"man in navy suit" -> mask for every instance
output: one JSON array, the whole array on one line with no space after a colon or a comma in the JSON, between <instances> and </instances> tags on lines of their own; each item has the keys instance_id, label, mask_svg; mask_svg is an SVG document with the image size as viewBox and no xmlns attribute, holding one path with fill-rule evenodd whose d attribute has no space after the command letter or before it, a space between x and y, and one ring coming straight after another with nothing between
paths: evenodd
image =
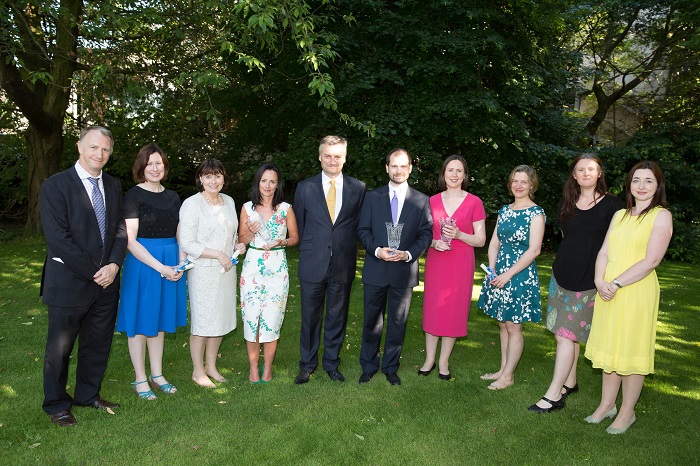
<instances>
[{"instance_id":1,"label":"man in navy suit","mask_svg":"<svg viewBox=\"0 0 700 466\"><path fill-rule=\"evenodd\" d=\"M126 252L127 238L124 220L121 215L121 186L118 180L101 171L112 153L113 139L111 132L104 127L94 126L82 130L78 144L79 159L74 166L47 179L41 187L40 200L41 220L47 245L47 254L42 275L41 290L43 301L48 307L48 327L44 368L44 394L43 409L59 427L73 425L77 422L71 411L72 404L100 409L111 409L120 405L102 399L99 392L110 352L119 296L119 272ZM69 360L76 339L79 339L74 396L70 396L66 391Z\"/></svg>"},{"instance_id":2,"label":"man in navy suit","mask_svg":"<svg viewBox=\"0 0 700 466\"><path fill-rule=\"evenodd\" d=\"M344 378L338 369L340 362L339 354L343 341L346 327L350 294L356 270L357 244L355 234L358 214L366 189L364 183L343 174L342 169L346 160L347 142L343 137L327 136L320 141L319 156L322 170L320 174L300 182L296 190L293 207L296 217L300 236L298 276L300 280L302 321L300 340L300 371L294 380L295 384L303 384L308 382L318 363L318 353L324 305L325 309L323 368L332 380L343 382Z\"/></svg>"},{"instance_id":3,"label":"man in navy suit","mask_svg":"<svg viewBox=\"0 0 700 466\"><path fill-rule=\"evenodd\" d=\"M401 381L397 373L400 363L400 359L413 288L418 285L418 258L430 245L432 238L432 219L428 196L409 187L408 179L412 169L412 158L405 149L394 149L386 156L386 169L390 179L390 183L366 194L361 210L357 230L358 238L367 252L362 275L364 287L364 320L360 362L363 372L359 380L360 384L367 383L380 368L380 357L379 352L382 333L384 312L387 311L387 328L381 370L392 385L400 385ZM387 224L403 224L400 242L396 250L389 247Z\"/></svg>"}]
</instances>

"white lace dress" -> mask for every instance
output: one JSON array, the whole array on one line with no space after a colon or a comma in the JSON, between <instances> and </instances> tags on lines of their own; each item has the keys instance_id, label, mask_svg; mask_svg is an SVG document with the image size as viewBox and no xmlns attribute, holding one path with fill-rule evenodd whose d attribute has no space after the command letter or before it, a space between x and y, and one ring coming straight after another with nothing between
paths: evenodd
<instances>
[{"instance_id":1,"label":"white lace dress","mask_svg":"<svg viewBox=\"0 0 700 466\"><path fill-rule=\"evenodd\" d=\"M208 204L200 193L185 200L180 210L179 232L181 249L188 254L188 258L196 266L187 272L187 281L190 305L191 323L191 334L199 336L223 336L236 328L236 291L237 279L235 266L225 274L220 273L221 265L217 259L209 259L200 257L206 247L217 250L223 250L228 256L232 255L235 236L238 228L238 221L234 200L230 197L221 193L224 201L223 206L213 206Z\"/></svg>"}]
</instances>

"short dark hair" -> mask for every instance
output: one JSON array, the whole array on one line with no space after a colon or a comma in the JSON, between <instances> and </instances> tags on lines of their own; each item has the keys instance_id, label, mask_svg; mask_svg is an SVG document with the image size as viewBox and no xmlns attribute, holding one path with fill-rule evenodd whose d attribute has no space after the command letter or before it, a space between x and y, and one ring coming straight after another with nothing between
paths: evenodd
<instances>
[{"instance_id":1,"label":"short dark hair","mask_svg":"<svg viewBox=\"0 0 700 466\"><path fill-rule=\"evenodd\" d=\"M389 165L391 156L398 153L405 153L407 156L409 160L409 164L412 165L412 158L408 151L402 148L395 148L393 149L387 153L385 160L387 166Z\"/></svg>"},{"instance_id":2,"label":"short dark hair","mask_svg":"<svg viewBox=\"0 0 700 466\"><path fill-rule=\"evenodd\" d=\"M278 178L278 183L272 201L272 206L273 210L276 210L278 205L283 201L283 182L278 168L273 163L265 163L260 166L255 175L252 183L251 194L250 194L253 207L260 205L262 205L262 198L259 186L260 182L265 171L271 171L275 172Z\"/></svg>"},{"instance_id":3,"label":"short dark hair","mask_svg":"<svg viewBox=\"0 0 700 466\"><path fill-rule=\"evenodd\" d=\"M195 183L197 187L199 192L204 191L204 187L200 180L200 176L203 176L211 174L222 174L224 178L224 183L221 189L223 189L227 186L229 179L224 166L219 160L211 158L203 161L198 168L195 177Z\"/></svg>"},{"instance_id":4,"label":"short dark hair","mask_svg":"<svg viewBox=\"0 0 700 466\"><path fill-rule=\"evenodd\" d=\"M446 190L447 188L445 180L445 174L447 167L449 163L456 160L462 163L464 170L464 178L462 182L461 189L466 190L468 186L468 168L466 160L461 156L456 154L450 156L446 158L442 165L441 170L438 176L438 188L442 191Z\"/></svg>"},{"instance_id":5,"label":"short dark hair","mask_svg":"<svg viewBox=\"0 0 700 466\"><path fill-rule=\"evenodd\" d=\"M145 182L145 170L148 164L150 157L153 153L158 153L161 157L164 169L163 181L167 178L169 167L168 159L163 150L159 146L154 143L149 143L141 148L137 154L132 169L133 178L135 182L140 183Z\"/></svg>"}]
</instances>

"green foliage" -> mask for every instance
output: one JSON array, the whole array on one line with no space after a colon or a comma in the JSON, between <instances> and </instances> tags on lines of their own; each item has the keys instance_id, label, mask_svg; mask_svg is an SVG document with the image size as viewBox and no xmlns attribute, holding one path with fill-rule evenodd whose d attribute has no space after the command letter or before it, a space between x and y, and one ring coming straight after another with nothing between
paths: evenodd
<instances>
[{"instance_id":1,"label":"green foliage","mask_svg":"<svg viewBox=\"0 0 700 466\"><path fill-rule=\"evenodd\" d=\"M668 207L674 218L674 233L667 253L672 258L696 263L700 263L700 235L698 227L700 223L700 212L698 208L700 204L700 129L689 129L676 124L660 124L646 130L641 131L631 138L624 147L603 149L601 155L611 169L607 178L612 191L625 200L624 185L626 176L631 167L640 160L650 159L658 162L663 171L666 185Z\"/></svg>"}]
</instances>

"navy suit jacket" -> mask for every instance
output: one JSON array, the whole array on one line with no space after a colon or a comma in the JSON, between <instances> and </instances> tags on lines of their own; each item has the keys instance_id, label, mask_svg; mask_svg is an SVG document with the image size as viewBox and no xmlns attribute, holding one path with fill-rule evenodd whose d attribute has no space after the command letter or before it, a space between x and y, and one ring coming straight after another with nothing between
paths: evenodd
<instances>
[{"instance_id":1,"label":"navy suit jacket","mask_svg":"<svg viewBox=\"0 0 700 466\"><path fill-rule=\"evenodd\" d=\"M297 185L293 206L294 213L296 217L300 239L298 275L300 280L318 284L324 280L332 256L332 273L335 281L339 283L350 283L355 279L357 246L355 233L359 211L366 191L365 183L343 174L343 191L342 206L335 223L331 222L322 185L322 178L320 174L302 181Z\"/></svg>"},{"instance_id":2,"label":"navy suit jacket","mask_svg":"<svg viewBox=\"0 0 700 466\"><path fill-rule=\"evenodd\" d=\"M388 247L388 237L385 222L392 222L388 184L366 194L361 210L356 234L367 252L364 264L362 279L362 283L378 286L390 286L396 288L409 288L419 285L418 259L429 247L432 240L432 218L428 196L409 187L399 219L403 226L399 250L408 251L411 255L411 261L389 262L376 258L375 253L376 248Z\"/></svg>"},{"instance_id":3,"label":"navy suit jacket","mask_svg":"<svg viewBox=\"0 0 700 466\"><path fill-rule=\"evenodd\" d=\"M40 209L42 226L47 245L47 255L43 269L40 293L46 305L64 307L75 307L88 305L102 292L113 292L117 300L120 280L118 273L113 283L103 290L92 278L97 271L106 264L115 263L121 269L126 251L127 237L124 219L121 214L122 195L120 181L102 172L106 210L106 223L105 244L103 245L97 220L90 198L75 168L72 167L47 179L42 185L40 195Z\"/></svg>"}]
</instances>

